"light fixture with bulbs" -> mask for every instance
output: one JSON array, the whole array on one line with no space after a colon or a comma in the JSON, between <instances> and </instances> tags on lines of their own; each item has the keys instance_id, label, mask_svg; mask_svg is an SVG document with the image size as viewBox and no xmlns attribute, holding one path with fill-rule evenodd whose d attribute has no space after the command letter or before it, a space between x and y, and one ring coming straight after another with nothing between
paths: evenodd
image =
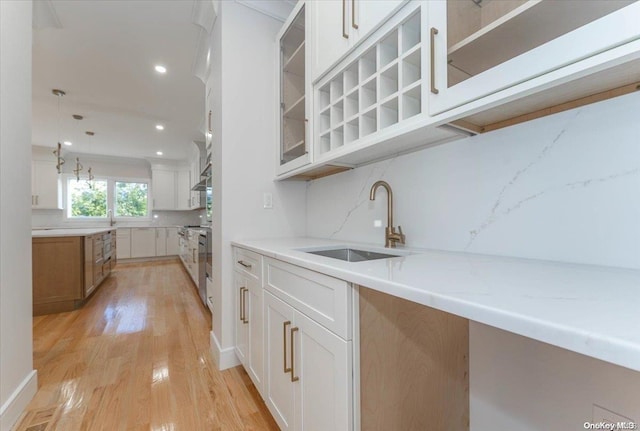
<instances>
[{"instance_id":1,"label":"light fixture with bulbs","mask_svg":"<svg viewBox=\"0 0 640 431\"><path fill-rule=\"evenodd\" d=\"M56 168L59 175L61 172L62 166L65 162L64 157L63 159L61 154L60 131L60 99L67 94L64 91L59 89L53 89L51 93L58 97L58 139L56 150L53 151L53 153L57 159Z\"/></svg>"}]
</instances>

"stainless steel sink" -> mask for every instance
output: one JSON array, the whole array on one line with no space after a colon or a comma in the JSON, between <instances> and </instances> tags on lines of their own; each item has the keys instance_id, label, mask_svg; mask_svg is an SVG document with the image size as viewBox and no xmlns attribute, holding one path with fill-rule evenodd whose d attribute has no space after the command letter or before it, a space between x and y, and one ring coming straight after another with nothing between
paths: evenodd
<instances>
[{"instance_id":1,"label":"stainless steel sink","mask_svg":"<svg viewBox=\"0 0 640 431\"><path fill-rule=\"evenodd\" d=\"M346 248L340 249L321 250L313 251L305 251L308 253L332 258L350 262L357 262L388 258L397 257L400 255L389 254Z\"/></svg>"}]
</instances>

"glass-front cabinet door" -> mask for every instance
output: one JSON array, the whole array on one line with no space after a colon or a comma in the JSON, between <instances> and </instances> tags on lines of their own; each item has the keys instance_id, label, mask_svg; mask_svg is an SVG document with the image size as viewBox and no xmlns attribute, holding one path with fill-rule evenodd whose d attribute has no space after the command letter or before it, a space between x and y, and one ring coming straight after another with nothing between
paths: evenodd
<instances>
[{"instance_id":1,"label":"glass-front cabinet door","mask_svg":"<svg viewBox=\"0 0 640 431\"><path fill-rule=\"evenodd\" d=\"M631 0L449 0L428 2L431 71L429 91L429 113L434 115L525 81L598 54L640 38L640 2Z\"/></svg>"},{"instance_id":2,"label":"glass-front cabinet door","mask_svg":"<svg viewBox=\"0 0 640 431\"><path fill-rule=\"evenodd\" d=\"M310 94L307 76L308 66L308 51L305 47L306 14L304 2L300 2L296 7L282 29L279 36L279 62L280 88L279 111L280 115L279 140L279 156L277 174L282 174L302 166L310 162L309 139L310 134L308 116L310 114L309 103Z\"/></svg>"}]
</instances>

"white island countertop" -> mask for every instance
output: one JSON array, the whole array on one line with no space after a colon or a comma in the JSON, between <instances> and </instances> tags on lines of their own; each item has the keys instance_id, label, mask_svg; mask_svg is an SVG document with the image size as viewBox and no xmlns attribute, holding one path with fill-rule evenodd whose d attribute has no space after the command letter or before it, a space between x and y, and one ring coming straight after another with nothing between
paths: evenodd
<instances>
[{"instance_id":1,"label":"white island countertop","mask_svg":"<svg viewBox=\"0 0 640 431\"><path fill-rule=\"evenodd\" d=\"M393 258L353 263L307 253L299 249L351 247L374 251L394 253L394 249L387 249L360 244L311 238L245 240L232 242L237 246L385 293L454 314L478 322L638 371L640 371L640 271L636 270L484 255L427 250L396 249L400 253L414 253L409 255Z\"/></svg>"},{"instance_id":2,"label":"white island countertop","mask_svg":"<svg viewBox=\"0 0 640 431\"><path fill-rule=\"evenodd\" d=\"M111 231L117 229L114 227L105 227L101 228L70 228L48 229L40 229L32 230L32 238L45 237L58 237L81 236L89 236L95 234Z\"/></svg>"}]
</instances>

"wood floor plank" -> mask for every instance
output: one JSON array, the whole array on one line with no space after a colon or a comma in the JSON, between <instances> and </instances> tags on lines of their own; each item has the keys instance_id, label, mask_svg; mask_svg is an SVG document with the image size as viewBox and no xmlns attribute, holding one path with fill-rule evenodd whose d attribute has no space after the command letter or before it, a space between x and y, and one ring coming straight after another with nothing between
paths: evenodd
<instances>
[{"instance_id":1,"label":"wood floor plank","mask_svg":"<svg viewBox=\"0 0 640 431\"><path fill-rule=\"evenodd\" d=\"M195 287L177 260L120 265L81 309L70 312L34 317L34 365L38 372L39 388L16 431L41 429L48 431L104 430L189 431L277 430L278 428L248 376L241 367L221 372L216 370L210 356L209 337L211 317L200 301Z\"/></svg>"}]
</instances>

